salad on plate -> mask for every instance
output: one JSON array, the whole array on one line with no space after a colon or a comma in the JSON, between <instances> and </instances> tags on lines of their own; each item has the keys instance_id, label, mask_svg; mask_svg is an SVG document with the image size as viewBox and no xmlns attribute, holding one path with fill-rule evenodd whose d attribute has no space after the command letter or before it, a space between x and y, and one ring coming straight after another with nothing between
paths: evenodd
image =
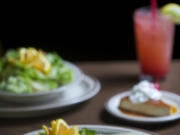
<instances>
[{"instance_id":1,"label":"salad on plate","mask_svg":"<svg viewBox=\"0 0 180 135\"><path fill-rule=\"evenodd\" d=\"M21 48L7 51L4 57L0 58L0 91L3 91L16 93L20 94L23 93L33 93L47 91L55 89L63 85L65 85L73 81L73 71L69 68L66 65L64 61L57 53L45 52L44 51L29 47L30 48Z\"/></svg>"},{"instance_id":2,"label":"salad on plate","mask_svg":"<svg viewBox=\"0 0 180 135\"><path fill-rule=\"evenodd\" d=\"M35 135L96 135L96 131L85 128L84 128L81 130L79 130L78 126L74 126L70 127L63 119L59 119L51 121L51 127L48 127L45 125L42 126L43 130L42 132L39 132Z\"/></svg>"}]
</instances>

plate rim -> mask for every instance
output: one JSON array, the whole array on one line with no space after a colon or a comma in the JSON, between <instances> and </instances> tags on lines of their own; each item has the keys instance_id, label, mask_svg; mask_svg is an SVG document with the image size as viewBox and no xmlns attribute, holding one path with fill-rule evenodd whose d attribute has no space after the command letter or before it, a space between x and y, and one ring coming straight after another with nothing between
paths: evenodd
<instances>
[{"instance_id":1,"label":"plate rim","mask_svg":"<svg viewBox=\"0 0 180 135\"><path fill-rule=\"evenodd\" d=\"M19 113L19 114L23 112L23 113L30 112L47 111L55 109L60 109L60 108L72 106L89 100L98 94L101 89L101 84L99 80L93 77L91 77L87 75L84 74L83 76L84 76L82 81L85 80L86 82L87 79L93 81L93 85L91 89L90 87L89 93L90 91L90 94L86 94L86 96L81 96L83 95L79 96L82 98L80 100L79 97L76 97L71 100L73 101L67 102L64 104L60 104L62 105L56 104L55 106L51 106L53 105L46 107L48 106L42 107L32 108L32 106L29 108L24 108L26 109L21 108L15 109L8 108L2 109L1 107L0 113L7 113L5 112L11 113ZM2 118L21 118L39 116L39 115L23 116L16 116L16 114L15 115L7 116L0 116ZM44 104L47 104L46 101ZM38 105L41 106L42 104ZM49 114L48 112L47 114ZM86 77L86 80L85 79Z\"/></svg>"},{"instance_id":2,"label":"plate rim","mask_svg":"<svg viewBox=\"0 0 180 135\"><path fill-rule=\"evenodd\" d=\"M116 98L119 98L119 100L124 97L128 95L129 94L131 90L130 90L116 94L110 98L105 102L105 108L107 112L116 117L120 119L123 119L129 121L143 123L148 123L146 124L151 123L151 124L154 123L158 123L169 122L180 118L180 110L175 114L171 116L158 117L150 118L142 118L131 116L129 116L125 114L122 114L120 111L117 115L109 106L109 105L112 100ZM161 91L161 93L166 95L166 94L172 97L173 96L180 101L180 96L177 94L164 90Z\"/></svg>"},{"instance_id":3,"label":"plate rim","mask_svg":"<svg viewBox=\"0 0 180 135\"><path fill-rule=\"evenodd\" d=\"M81 128L85 128L96 129L94 128L98 129L96 128L107 130L120 130L118 131L122 130L127 131L137 132L144 133L152 135L158 135L160 134L151 131L137 128L126 127L122 126L105 125L101 125L95 124L91 125L93 124L77 124L77 125L81 130ZM41 129L33 131L23 134L26 135L33 135L33 133L36 133L43 130ZM71 126L73 126L72 124Z\"/></svg>"}]
</instances>

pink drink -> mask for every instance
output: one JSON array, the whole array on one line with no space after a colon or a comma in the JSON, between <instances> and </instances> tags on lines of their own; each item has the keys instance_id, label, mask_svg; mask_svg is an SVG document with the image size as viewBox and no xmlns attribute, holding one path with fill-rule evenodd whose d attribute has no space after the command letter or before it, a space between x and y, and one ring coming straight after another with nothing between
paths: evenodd
<instances>
[{"instance_id":1,"label":"pink drink","mask_svg":"<svg viewBox=\"0 0 180 135\"><path fill-rule=\"evenodd\" d=\"M173 43L174 31L174 23L168 18L162 15L158 12L157 12L155 17L154 18L152 14L148 8L141 8L137 10L136 10L134 14L134 24L135 30L136 42L138 58L140 62L141 70L143 75L149 75L158 79L165 77L168 72L169 69L172 52Z\"/></svg>"}]
</instances>

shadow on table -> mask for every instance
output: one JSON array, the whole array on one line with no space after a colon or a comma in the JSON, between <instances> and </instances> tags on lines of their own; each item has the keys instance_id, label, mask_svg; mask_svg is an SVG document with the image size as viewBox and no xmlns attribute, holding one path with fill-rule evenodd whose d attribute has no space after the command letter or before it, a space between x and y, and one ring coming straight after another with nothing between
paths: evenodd
<instances>
[{"instance_id":1,"label":"shadow on table","mask_svg":"<svg viewBox=\"0 0 180 135\"><path fill-rule=\"evenodd\" d=\"M35 124L41 122L43 125L43 123L48 121L48 122L54 119L60 118L70 115L72 115L72 113L76 113L77 112L87 104L89 102L85 102L77 105L71 106L73 107L66 108L63 110L52 113L48 114L44 114L43 116L43 114L40 116L29 117L23 118L0 118L0 127L12 126L17 125L21 126L22 125L28 125L28 124L32 125L33 123Z\"/></svg>"},{"instance_id":2,"label":"shadow on table","mask_svg":"<svg viewBox=\"0 0 180 135\"><path fill-rule=\"evenodd\" d=\"M113 74L105 74L100 76L96 76L100 81L102 84L102 85L106 85L114 87L115 86L128 86L130 87L137 83L139 81L138 74L117 74L111 73Z\"/></svg>"},{"instance_id":3,"label":"shadow on table","mask_svg":"<svg viewBox=\"0 0 180 135\"><path fill-rule=\"evenodd\" d=\"M106 81L111 82L115 82L113 81L117 82L115 81L121 82L125 82L138 81L139 77L138 79L138 74L106 74L108 75L104 74L103 76L98 76L99 79L105 82L108 82Z\"/></svg>"},{"instance_id":4,"label":"shadow on table","mask_svg":"<svg viewBox=\"0 0 180 135\"><path fill-rule=\"evenodd\" d=\"M180 120L176 120L171 122L164 123L154 124L148 124L140 123L132 122L120 119L115 117L111 115L105 110L104 110L100 113L100 117L103 122L111 125L121 126L130 127L139 128L147 130L155 131L159 130L164 129L175 126L175 125L180 124Z\"/></svg>"}]
</instances>

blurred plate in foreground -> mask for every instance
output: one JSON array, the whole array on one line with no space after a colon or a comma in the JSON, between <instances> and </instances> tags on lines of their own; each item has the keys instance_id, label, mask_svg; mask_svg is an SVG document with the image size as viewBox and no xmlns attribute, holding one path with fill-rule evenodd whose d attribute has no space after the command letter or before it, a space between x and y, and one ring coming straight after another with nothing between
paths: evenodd
<instances>
[{"instance_id":1,"label":"blurred plate in foreground","mask_svg":"<svg viewBox=\"0 0 180 135\"><path fill-rule=\"evenodd\" d=\"M109 126L93 125L81 125L77 126L81 129L84 128L89 128L87 129L95 130L97 133L97 135L158 135L158 134L148 131L139 129L135 129L122 127L110 126ZM40 131L42 130L38 130L36 131L30 132L23 135L35 135Z\"/></svg>"}]
</instances>

